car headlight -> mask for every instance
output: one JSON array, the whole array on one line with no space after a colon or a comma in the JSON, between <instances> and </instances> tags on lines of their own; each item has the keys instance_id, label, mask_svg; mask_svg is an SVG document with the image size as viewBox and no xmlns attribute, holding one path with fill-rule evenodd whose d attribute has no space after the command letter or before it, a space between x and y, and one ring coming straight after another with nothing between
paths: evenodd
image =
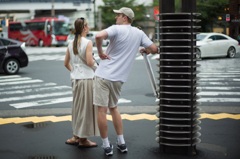
<instances>
[{"instance_id":1,"label":"car headlight","mask_svg":"<svg viewBox=\"0 0 240 159\"><path fill-rule=\"evenodd\" d=\"M25 51L26 51L26 45L24 41L21 45L21 49Z\"/></svg>"}]
</instances>

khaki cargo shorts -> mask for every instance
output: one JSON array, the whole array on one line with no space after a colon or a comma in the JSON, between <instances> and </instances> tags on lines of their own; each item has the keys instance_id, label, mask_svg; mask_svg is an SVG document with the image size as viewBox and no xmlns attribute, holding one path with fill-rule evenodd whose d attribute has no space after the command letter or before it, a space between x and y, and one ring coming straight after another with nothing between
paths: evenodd
<instances>
[{"instance_id":1,"label":"khaki cargo shorts","mask_svg":"<svg viewBox=\"0 0 240 159\"><path fill-rule=\"evenodd\" d=\"M120 98L121 88L124 82L116 81L110 81L96 76L94 80L93 100L93 104L96 106L114 107L116 107L118 102L119 96Z\"/></svg>"}]
</instances>

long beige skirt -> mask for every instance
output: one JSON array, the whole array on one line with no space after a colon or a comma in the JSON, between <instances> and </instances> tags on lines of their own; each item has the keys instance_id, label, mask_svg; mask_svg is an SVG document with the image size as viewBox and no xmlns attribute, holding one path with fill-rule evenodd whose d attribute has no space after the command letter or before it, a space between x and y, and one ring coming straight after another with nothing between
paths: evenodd
<instances>
[{"instance_id":1,"label":"long beige skirt","mask_svg":"<svg viewBox=\"0 0 240 159\"><path fill-rule=\"evenodd\" d=\"M73 96L72 117L72 121L73 135L75 135L82 138L86 138L92 136L99 136L99 131L97 123L97 109L98 108L93 105L93 80L89 79L85 79L81 80L72 80Z\"/></svg>"}]
</instances>

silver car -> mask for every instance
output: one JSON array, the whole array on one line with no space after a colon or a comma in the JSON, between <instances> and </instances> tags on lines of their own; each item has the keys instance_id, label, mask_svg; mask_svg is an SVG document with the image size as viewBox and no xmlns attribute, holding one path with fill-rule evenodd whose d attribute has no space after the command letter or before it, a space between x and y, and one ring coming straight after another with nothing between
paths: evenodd
<instances>
[{"instance_id":1,"label":"silver car","mask_svg":"<svg viewBox=\"0 0 240 159\"><path fill-rule=\"evenodd\" d=\"M216 57L225 56L231 58L235 57L236 53L239 53L239 48L238 41L224 34L218 33L201 33L197 34L197 41L196 58L199 59L207 57Z\"/></svg>"}]
</instances>

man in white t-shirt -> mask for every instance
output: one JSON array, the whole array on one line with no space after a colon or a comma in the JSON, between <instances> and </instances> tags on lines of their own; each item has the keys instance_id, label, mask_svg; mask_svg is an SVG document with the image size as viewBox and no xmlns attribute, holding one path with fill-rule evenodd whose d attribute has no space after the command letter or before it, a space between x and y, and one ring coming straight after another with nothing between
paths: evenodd
<instances>
[{"instance_id":1,"label":"man in white t-shirt","mask_svg":"<svg viewBox=\"0 0 240 159\"><path fill-rule=\"evenodd\" d=\"M107 118L106 118L108 107L112 117L113 122L117 135L117 148L123 153L128 151L123 135L123 128L121 116L117 108L118 98L119 100L122 85L127 79L137 53L139 52L139 47L142 46L143 47L140 51L142 53L157 53L158 49L156 45L151 41L143 31L135 27L130 26L134 17L134 13L131 8L124 7L118 10L113 10L116 15L116 25L113 25L104 30L103 30L96 35L96 43L98 51L98 54L101 59L100 63L98 67L95 72L94 91L94 105L98 107L98 124L103 144L104 151L107 156L113 155L113 145L109 142L108 137L108 133ZM111 41L105 53L102 48L102 41L107 38Z\"/></svg>"}]
</instances>

